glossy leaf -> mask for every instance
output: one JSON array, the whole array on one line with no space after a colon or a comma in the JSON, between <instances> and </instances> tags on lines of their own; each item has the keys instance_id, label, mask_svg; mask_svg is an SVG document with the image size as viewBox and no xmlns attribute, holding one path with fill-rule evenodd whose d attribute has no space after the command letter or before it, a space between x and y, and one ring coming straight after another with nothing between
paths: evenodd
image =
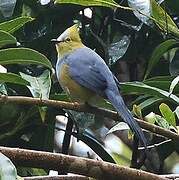
<instances>
[{"instance_id":1,"label":"glossy leaf","mask_svg":"<svg viewBox=\"0 0 179 180\"><path fill-rule=\"evenodd\" d=\"M158 81L172 81L173 79L173 77L169 76L154 76L156 77L152 77L150 78L145 80L144 82L156 81L160 82Z\"/></svg>"},{"instance_id":2,"label":"glossy leaf","mask_svg":"<svg viewBox=\"0 0 179 180\"><path fill-rule=\"evenodd\" d=\"M150 59L149 60L148 66L146 71L144 79L146 79L150 73L151 71L159 61L160 59L163 55L165 53L170 49L176 46L177 45L179 45L178 41L177 41L173 39L170 39L158 45L153 52Z\"/></svg>"},{"instance_id":3,"label":"glossy leaf","mask_svg":"<svg viewBox=\"0 0 179 180\"><path fill-rule=\"evenodd\" d=\"M170 129L170 125L167 120L162 117L158 115L155 115L156 121L157 124L161 127L168 129Z\"/></svg>"},{"instance_id":4,"label":"glossy leaf","mask_svg":"<svg viewBox=\"0 0 179 180\"><path fill-rule=\"evenodd\" d=\"M124 152L125 158L122 153L122 155L114 152L113 154L112 152L112 156L116 163L117 164L121 166L121 165L124 166L130 166L130 162L131 160L130 159L131 155L126 157L126 155Z\"/></svg>"},{"instance_id":5,"label":"glossy leaf","mask_svg":"<svg viewBox=\"0 0 179 180\"><path fill-rule=\"evenodd\" d=\"M21 77L30 83L30 86L27 86L34 97L40 98L44 100L50 99L49 98L50 91L51 87L51 81L50 74L49 70L45 70L40 76L36 77L31 76L23 73L20 73ZM39 111L43 122L45 119L45 117L47 108L45 107L39 107Z\"/></svg>"},{"instance_id":6,"label":"glossy leaf","mask_svg":"<svg viewBox=\"0 0 179 180\"><path fill-rule=\"evenodd\" d=\"M107 134L110 134L117 131L125 130L129 130L130 129L127 123L123 122L120 122L118 123L109 130Z\"/></svg>"},{"instance_id":7,"label":"glossy leaf","mask_svg":"<svg viewBox=\"0 0 179 180\"><path fill-rule=\"evenodd\" d=\"M128 0L128 3L131 8L136 9L136 11L134 11L134 15L140 20L144 23L150 26L153 24L152 20L150 19L151 13L151 1L149 0ZM139 11L141 12L143 13L139 13Z\"/></svg>"},{"instance_id":8,"label":"glossy leaf","mask_svg":"<svg viewBox=\"0 0 179 180\"><path fill-rule=\"evenodd\" d=\"M145 120L150 123L153 124L154 124L156 120L155 113L151 112L149 114L145 116Z\"/></svg>"},{"instance_id":9,"label":"glossy leaf","mask_svg":"<svg viewBox=\"0 0 179 180\"><path fill-rule=\"evenodd\" d=\"M170 94L170 93L159 88L153 87L145 84L141 82L126 82L124 83L119 83L121 84L121 88L124 93L137 94L142 94L156 96L162 98L166 97L164 98L171 100L176 103L178 104L179 102L179 98L176 96L172 94Z\"/></svg>"},{"instance_id":10,"label":"glossy leaf","mask_svg":"<svg viewBox=\"0 0 179 180\"><path fill-rule=\"evenodd\" d=\"M176 115L179 120L179 106L177 106L177 107L174 112L175 112Z\"/></svg>"},{"instance_id":11,"label":"glossy leaf","mask_svg":"<svg viewBox=\"0 0 179 180\"><path fill-rule=\"evenodd\" d=\"M28 87L31 92L34 98L35 97L41 98L45 100L45 99L49 99L50 90L51 86L51 82L50 73L48 70L45 70L40 76L36 77L25 74L21 72L20 74L22 78L26 80L28 83L29 81L30 86L28 86Z\"/></svg>"},{"instance_id":12,"label":"glossy leaf","mask_svg":"<svg viewBox=\"0 0 179 180\"><path fill-rule=\"evenodd\" d=\"M128 0L128 3L129 5L132 9L136 9L136 11L134 10L134 13L136 17L146 24L150 26L151 26L153 25L152 20L162 31L166 32L169 32L177 35L178 37L179 35L179 30L177 26L170 16L169 15L160 5L156 0Z\"/></svg>"},{"instance_id":13,"label":"glossy leaf","mask_svg":"<svg viewBox=\"0 0 179 180\"><path fill-rule=\"evenodd\" d=\"M79 5L84 6L101 6L105 7L116 8L116 7L124 9L131 10L131 8L123 6L120 5L115 2L116 1L110 0L56 0L55 3L66 4L66 3Z\"/></svg>"},{"instance_id":14,"label":"glossy leaf","mask_svg":"<svg viewBox=\"0 0 179 180\"><path fill-rule=\"evenodd\" d=\"M0 83L0 95L7 95L7 90L4 84Z\"/></svg>"},{"instance_id":15,"label":"glossy leaf","mask_svg":"<svg viewBox=\"0 0 179 180\"><path fill-rule=\"evenodd\" d=\"M174 48L172 49L175 53L173 57L170 61L169 67L169 71L172 77L173 76L178 76L179 74L179 60L178 62L179 56L179 48Z\"/></svg>"},{"instance_id":16,"label":"glossy leaf","mask_svg":"<svg viewBox=\"0 0 179 180\"><path fill-rule=\"evenodd\" d=\"M118 5L115 1L111 0L56 0L55 2L63 4L61 3L67 3L76 4L84 6L98 6L113 7L117 7Z\"/></svg>"},{"instance_id":17,"label":"glossy leaf","mask_svg":"<svg viewBox=\"0 0 179 180\"><path fill-rule=\"evenodd\" d=\"M129 46L130 42L130 38L127 36L123 36L119 41L111 44L110 45L108 49L109 55L109 61L110 65L114 64L118 60L125 54Z\"/></svg>"},{"instance_id":18,"label":"glossy leaf","mask_svg":"<svg viewBox=\"0 0 179 180\"><path fill-rule=\"evenodd\" d=\"M169 124L175 127L176 127L176 122L174 113L172 111L167 104L163 103L159 106L160 111L162 115L167 121Z\"/></svg>"},{"instance_id":19,"label":"glossy leaf","mask_svg":"<svg viewBox=\"0 0 179 180\"><path fill-rule=\"evenodd\" d=\"M179 80L179 76L176 77L176 79L175 77L171 83L169 92L172 93L177 84L178 84Z\"/></svg>"},{"instance_id":20,"label":"glossy leaf","mask_svg":"<svg viewBox=\"0 0 179 180\"><path fill-rule=\"evenodd\" d=\"M23 16L25 17L19 17L9 21L6 21L2 23L0 23L0 29L7 32L12 33L13 33L23 26L27 23L34 20L35 19L27 16Z\"/></svg>"},{"instance_id":21,"label":"glossy leaf","mask_svg":"<svg viewBox=\"0 0 179 180\"><path fill-rule=\"evenodd\" d=\"M20 76L16 74L12 73L0 73L0 83L8 83L6 82L11 83L22 85L25 85L26 86L31 84Z\"/></svg>"},{"instance_id":22,"label":"glossy leaf","mask_svg":"<svg viewBox=\"0 0 179 180\"><path fill-rule=\"evenodd\" d=\"M135 115L137 117L140 119L142 119L142 114L141 107L135 104L133 106L133 110L132 111Z\"/></svg>"},{"instance_id":23,"label":"glossy leaf","mask_svg":"<svg viewBox=\"0 0 179 180\"><path fill-rule=\"evenodd\" d=\"M145 100L141 103L139 105L141 109L141 110L149 107L150 106L154 105L154 104L159 102L163 100L163 98L153 97L151 97Z\"/></svg>"},{"instance_id":24,"label":"glossy leaf","mask_svg":"<svg viewBox=\"0 0 179 180\"><path fill-rule=\"evenodd\" d=\"M3 73L7 73L7 70L4 66L0 65L0 72Z\"/></svg>"},{"instance_id":25,"label":"glossy leaf","mask_svg":"<svg viewBox=\"0 0 179 180\"><path fill-rule=\"evenodd\" d=\"M150 0L151 4L152 17L153 17L155 22L161 30L167 33L169 32L178 36L179 36L179 30L177 26L172 19L156 1L157 0Z\"/></svg>"},{"instance_id":26,"label":"glossy leaf","mask_svg":"<svg viewBox=\"0 0 179 180\"><path fill-rule=\"evenodd\" d=\"M10 48L6 49L0 50L0 63L1 65L10 64L31 64L42 65L48 68L52 69L52 66L50 61L42 54L34 50L27 48Z\"/></svg>"},{"instance_id":27,"label":"glossy leaf","mask_svg":"<svg viewBox=\"0 0 179 180\"><path fill-rule=\"evenodd\" d=\"M8 18L12 16L13 14L16 3L17 0L3 0L5 1L1 0L0 3L0 11L2 15L6 18Z\"/></svg>"},{"instance_id":28,"label":"glossy leaf","mask_svg":"<svg viewBox=\"0 0 179 180\"><path fill-rule=\"evenodd\" d=\"M158 76L156 77L150 78L143 81L144 83L150 86L152 86L168 91L170 86L171 82L174 78L170 76Z\"/></svg>"},{"instance_id":29,"label":"glossy leaf","mask_svg":"<svg viewBox=\"0 0 179 180\"><path fill-rule=\"evenodd\" d=\"M8 158L4 155L1 153L0 154L0 179L5 180L17 180L17 172L15 167L12 162L11 162L9 158Z\"/></svg>"},{"instance_id":30,"label":"glossy leaf","mask_svg":"<svg viewBox=\"0 0 179 180\"><path fill-rule=\"evenodd\" d=\"M15 37L8 33L4 31L0 30L0 47L10 44L16 44L17 42Z\"/></svg>"}]
</instances>

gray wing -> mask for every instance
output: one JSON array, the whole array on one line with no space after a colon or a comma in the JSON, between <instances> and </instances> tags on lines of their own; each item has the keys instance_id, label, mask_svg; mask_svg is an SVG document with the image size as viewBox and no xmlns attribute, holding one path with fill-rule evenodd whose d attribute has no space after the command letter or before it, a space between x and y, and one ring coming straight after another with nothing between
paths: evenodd
<instances>
[{"instance_id":1,"label":"gray wing","mask_svg":"<svg viewBox=\"0 0 179 180\"><path fill-rule=\"evenodd\" d=\"M73 52L73 54L68 56L67 61L67 62L69 65L69 71L71 78L83 86L95 92L100 95L104 96L104 92L107 87L107 80L105 74L106 71L108 67L107 66L104 62L101 57L96 54L95 52L88 48L81 48Z\"/></svg>"}]
</instances>

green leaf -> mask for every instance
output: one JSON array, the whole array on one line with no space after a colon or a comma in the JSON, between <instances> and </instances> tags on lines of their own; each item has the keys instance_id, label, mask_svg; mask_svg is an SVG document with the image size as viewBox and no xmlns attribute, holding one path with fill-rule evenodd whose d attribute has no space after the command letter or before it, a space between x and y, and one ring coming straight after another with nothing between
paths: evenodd
<instances>
[{"instance_id":1,"label":"green leaf","mask_svg":"<svg viewBox=\"0 0 179 180\"><path fill-rule=\"evenodd\" d=\"M51 81L50 74L49 70L45 70L40 76L36 77L22 73L21 71L20 73L21 77L27 81L28 83L29 81L30 86L28 86L28 87L31 92L34 98L35 97L41 98L45 100L49 99L50 90L51 86Z\"/></svg>"},{"instance_id":2,"label":"green leaf","mask_svg":"<svg viewBox=\"0 0 179 180\"><path fill-rule=\"evenodd\" d=\"M130 156L126 157L125 151L124 154L119 154L114 152L110 153L112 154L112 156L116 163L117 164L121 166L121 165L124 166L128 166L129 168L130 164L131 160L130 161L131 153Z\"/></svg>"},{"instance_id":3,"label":"green leaf","mask_svg":"<svg viewBox=\"0 0 179 180\"><path fill-rule=\"evenodd\" d=\"M171 83L169 92L172 93L177 84L178 84L179 80L179 76L176 77L176 79L175 77Z\"/></svg>"},{"instance_id":4,"label":"green leaf","mask_svg":"<svg viewBox=\"0 0 179 180\"><path fill-rule=\"evenodd\" d=\"M153 87L145 84L141 82L122 82L120 83L121 87L121 88L124 93L137 94L137 95L140 94L150 95L155 96L160 98L164 98L164 97L168 99L168 100L172 100L174 102L178 104L179 102L179 98L176 96L172 94L170 94L170 93L159 88Z\"/></svg>"},{"instance_id":5,"label":"green leaf","mask_svg":"<svg viewBox=\"0 0 179 180\"><path fill-rule=\"evenodd\" d=\"M23 16L25 17L19 17L15 19L1 23L0 24L0 29L7 32L12 33L14 32L23 26L25 26L23 25L33 20L35 19L27 16Z\"/></svg>"},{"instance_id":6,"label":"green leaf","mask_svg":"<svg viewBox=\"0 0 179 180\"><path fill-rule=\"evenodd\" d=\"M173 81L173 77L169 76L154 76L156 77L152 77L150 78L145 80L144 83L152 81L159 81L157 82L162 81L169 81L169 83L172 79Z\"/></svg>"},{"instance_id":7,"label":"green leaf","mask_svg":"<svg viewBox=\"0 0 179 180\"><path fill-rule=\"evenodd\" d=\"M167 91L170 89L171 83L175 78L172 76L159 76L155 77L152 78L148 79L147 79L144 81L142 82L150 86L153 86L164 90ZM174 88L171 93L179 93L179 84L176 84ZM172 87L174 85L173 83Z\"/></svg>"},{"instance_id":8,"label":"green leaf","mask_svg":"<svg viewBox=\"0 0 179 180\"><path fill-rule=\"evenodd\" d=\"M170 39L158 45L153 52L150 59L149 60L148 66L146 71L144 79L146 79L150 73L151 71L154 67L159 61L161 57L162 57L164 53L173 48L177 46L175 45L179 45L179 42L173 39Z\"/></svg>"},{"instance_id":9,"label":"green leaf","mask_svg":"<svg viewBox=\"0 0 179 180\"><path fill-rule=\"evenodd\" d=\"M179 30L177 26L172 19L155 0L150 0L151 4L151 12L152 12L151 14L154 19L155 22L160 29L167 33L168 33L168 32L176 35L179 36Z\"/></svg>"},{"instance_id":10,"label":"green leaf","mask_svg":"<svg viewBox=\"0 0 179 180\"><path fill-rule=\"evenodd\" d=\"M179 106L177 106L177 107L174 112L175 112L176 115L179 120Z\"/></svg>"},{"instance_id":11,"label":"green leaf","mask_svg":"<svg viewBox=\"0 0 179 180\"><path fill-rule=\"evenodd\" d=\"M111 0L57 0L54 2L58 3L62 3L60 4L66 3L75 4L83 6L99 6L110 7L115 8L113 7L118 7L118 5L115 1Z\"/></svg>"},{"instance_id":12,"label":"green leaf","mask_svg":"<svg viewBox=\"0 0 179 180\"><path fill-rule=\"evenodd\" d=\"M15 37L8 33L4 31L0 30L0 47L1 47L8 44L16 44L17 42Z\"/></svg>"},{"instance_id":13,"label":"green leaf","mask_svg":"<svg viewBox=\"0 0 179 180\"><path fill-rule=\"evenodd\" d=\"M21 72L20 74L22 78L29 82L30 86L28 86L29 89L33 96L33 97L37 97L42 99L45 100L49 99L49 96L51 87L51 83L50 72L49 70L45 70L40 76L36 77L31 76L23 73ZM47 110L46 107L39 107L39 111L42 119L43 121L45 120L46 110Z\"/></svg>"},{"instance_id":14,"label":"green leaf","mask_svg":"<svg viewBox=\"0 0 179 180\"><path fill-rule=\"evenodd\" d=\"M130 129L127 123L123 122L120 122L118 123L110 129L107 133L107 135L117 131L125 130L129 130Z\"/></svg>"},{"instance_id":15,"label":"green leaf","mask_svg":"<svg viewBox=\"0 0 179 180\"><path fill-rule=\"evenodd\" d=\"M117 139L114 137L110 137L109 141L111 140L112 142L107 143L107 147L109 147L109 148L112 153L111 153L114 160L115 160L116 164L120 165L127 166L129 167L131 162L132 152L130 148L124 143L119 139ZM114 148L114 149L109 146L115 141L115 147L117 148ZM118 151L117 149L118 146Z\"/></svg>"},{"instance_id":16,"label":"green leaf","mask_svg":"<svg viewBox=\"0 0 179 180\"><path fill-rule=\"evenodd\" d=\"M156 120L156 116L155 113L151 112L149 114L145 116L145 120L150 123L153 124L154 124Z\"/></svg>"},{"instance_id":17,"label":"green leaf","mask_svg":"<svg viewBox=\"0 0 179 180\"><path fill-rule=\"evenodd\" d=\"M110 0L56 0L55 3L66 4L74 4L84 6L100 6L112 8L116 8L116 7L128 10L133 10L130 7L122 6L115 2L116 1Z\"/></svg>"},{"instance_id":18,"label":"green leaf","mask_svg":"<svg viewBox=\"0 0 179 180\"><path fill-rule=\"evenodd\" d=\"M108 46L109 61L109 65L113 65L114 64L122 57L123 57L123 54L124 56L130 44L130 38L127 36L125 35L123 36L118 40L118 38L120 37L116 36L117 42L115 42L111 43L109 47Z\"/></svg>"},{"instance_id":19,"label":"green leaf","mask_svg":"<svg viewBox=\"0 0 179 180\"><path fill-rule=\"evenodd\" d=\"M10 64L31 64L42 65L51 69L52 69L52 65L50 61L42 54L34 50L27 48L10 48L6 49L0 50L0 63L1 65Z\"/></svg>"},{"instance_id":20,"label":"green leaf","mask_svg":"<svg viewBox=\"0 0 179 180\"><path fill-rule=\"evenodd\" d=\"M132 111L135 115L137 117L141 119L142 119L142 114L141 107L136 105L135 103L133 106L133 110Z\"/></svg>"},{"instance_id":21,"label":"green leaf","mask_svg":"<svg viewBox=\"0 0 179 180\"><path fill-rule=\"evenodd\" d=\"M155 115L156 121L155 122L161 127L168 129L170 129L170 126L167 120L162 117L158 115Z\"/></svg>"},{"instance_id":22,"label":"green leaf","mask_svg":"<svg viewBox=\"0 0 179 180\"><path fill-rule=\"evenodd\" d=\"M4 155L1 153L0 154L0 179L3 180L16 180L17 178L17 172L15 167L12 162L11 162L9 158L8 158Z\"/></svg>"},{"instance_id":23,"label":"green leaf","mask_svg":"<svg viewBox=\"0 0 179 180\"><path fill-rule=\"evenodd\" d=\"M152 86L168 91L169 88L172 80L174 79L174 77L168 76L159 76L155 77L147 79L144 81L142 82L150 86Z\"/></svg>"},{"instance_id":24,"label":"green leaf","mask_svg":"<svg viewBox=\"0 0 179 180\"><path fill-rule=\"evenodd\" d=\"M0 83L0 95L8 95L7 92L5 85Z\"/></svg>"},{"instance_id":25,"label":"green leaf","mask_svg":"<svg viewBox=\"0 0 179 180\"><path fill-rule=\"evenodd\" d=\"M11 83L22 85L26 85L24 86L30 85L30 83L18 75L13 73L0 73L0 83L8 83L6 82Z\"/></svg>"},{"instance_id":26,"label":"green leaf","mask_svg":"<svg viewBox=\"0 0 179 180\"><path fill-rule=\"evenodd\" d=\"M128 0L128 3L129 7L134 8L132 9L136 9L137 10L133 12L136 17L144 23L148 25L148 26L152 26L153 24L153 22L151 18L150 19L151 13L151 4L150 0Z\"/></svg>"},{"instance_id":27,"label":"green leaf","mask_svg":"<svg viewBox=\"0 0 179 180\"><path fill-rule=\"evenodd\" d=\"M140 106L141 110L142 110L154 104L163 100L163 98L153 97L151 97L145 100L137 106Z\"/></svg>"},{"instance_id":28,"label":"green leaf","mask_svg":"<svg viewBox=\"0 0 179 180\"><path fill-rule=\"evenodd\" d=\"M159 108L162 115L167 121L169 124L175 127L176 127L176 122L174 113L172 111L167 104L163 103L161 104L160 104Z\"/></svg>"},{"instance_id":29,"label":"green leaf","mask_svg":"<svg viewBox=\"0 0 179 180\"><path fill-rule=\"evenodd\" d=\"M167 55L170 62L169 67L169 71L171 76L178 76L179 74L179 60L178 62L179 56L179 48L172 48L174 49L170 50L170 52L173 51L173 53L171 56L168 52Z\"/></svg>"}]
</instances>

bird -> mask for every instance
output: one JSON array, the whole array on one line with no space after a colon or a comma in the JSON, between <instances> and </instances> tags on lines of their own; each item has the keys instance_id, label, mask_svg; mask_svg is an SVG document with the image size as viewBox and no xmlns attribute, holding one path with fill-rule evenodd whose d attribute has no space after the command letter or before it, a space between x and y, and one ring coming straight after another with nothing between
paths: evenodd
<instances>
[{"instance_id":1,"label":"bird","mask_svg":"<svg viewBox=\"0 0 179 180\"><path fill-rule=\"evenodd\" d=\"M57 54L56 72L57 78L62 88L68 95L73 102L84 103L89 104L100 97L106 99L111 103L118 113L122 117L123 121L127 123L132 130L136 135L136 136L145 147L147 146L147 142L143 132L141 128L138 124L125 104L123 99L119 91L119 82L113 74L103 59L93 50L84 45L80 37L79 28L77 24L75 24L65 30L57 39L50 40L55 43Z\"/></svg>"}]
</instances>

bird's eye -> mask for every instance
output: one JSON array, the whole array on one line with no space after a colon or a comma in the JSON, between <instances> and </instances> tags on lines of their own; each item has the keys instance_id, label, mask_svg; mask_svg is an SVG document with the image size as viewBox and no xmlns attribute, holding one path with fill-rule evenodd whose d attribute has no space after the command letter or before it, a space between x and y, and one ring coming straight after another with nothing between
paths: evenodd
<instances>
[{"instance_id":1,"label":"bird's eye","mask_svg":"<svg viewBox=\"0 0 179 180\"><path fill-rule=\"evenodd\" d=\"M68 42L72 40L70 38L66 38L66 39L64 40Z\"/></svg>"}]
</instances>

